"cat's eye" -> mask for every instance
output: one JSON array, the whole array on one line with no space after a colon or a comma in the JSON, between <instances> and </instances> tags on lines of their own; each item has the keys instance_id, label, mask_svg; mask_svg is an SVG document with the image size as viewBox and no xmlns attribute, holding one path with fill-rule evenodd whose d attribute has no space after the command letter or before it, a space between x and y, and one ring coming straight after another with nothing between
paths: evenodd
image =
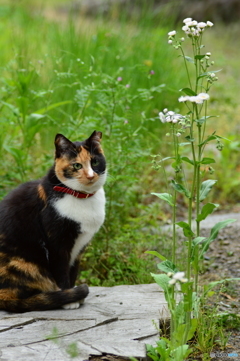
<instances>
[{"instance_id":1,"label":"cat's eye","mask_svg":"<svg viewBox=\"0 0 240 361\"><path fill-rule=\"evenodd\" d=\"M82 168L82 164L78 163L73 163L72 165L75 170L80 170Z\"/></svg>"},{"instance_id":2,"label":"cat's eye","mask_svg":"<svg viewBox=\"0 0 240 361\"><path fill-rule=\"evenodd\" d=\"M92 159L91 164L94 168L95 167L99 165L99 161L96 159Z\"/></svg>"}]
</instances>

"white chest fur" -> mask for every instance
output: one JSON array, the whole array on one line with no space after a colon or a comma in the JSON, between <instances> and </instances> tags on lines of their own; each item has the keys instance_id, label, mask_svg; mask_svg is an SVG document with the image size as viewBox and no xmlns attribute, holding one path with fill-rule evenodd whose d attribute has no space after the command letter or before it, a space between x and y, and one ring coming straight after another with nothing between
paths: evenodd
<instances>
[{"instance_id":1,"label":"white chest fur","mask_svg":"<svg viewBox=\"0 0 240 361\"><path fill-rule=\"evenodd\" d=\"M80 225L80 230L81 232L77 238L71 252L70 265L72 265L82 248L87 245L93 236L99 229L104 222L105 214L105 196L103 188L100 188L92 197L85 199L80 199L76 198L69 194L65 194L64 197L54 202L54 206L60 216L65 217L74 221Z\"/></svg>"}]
</instances>

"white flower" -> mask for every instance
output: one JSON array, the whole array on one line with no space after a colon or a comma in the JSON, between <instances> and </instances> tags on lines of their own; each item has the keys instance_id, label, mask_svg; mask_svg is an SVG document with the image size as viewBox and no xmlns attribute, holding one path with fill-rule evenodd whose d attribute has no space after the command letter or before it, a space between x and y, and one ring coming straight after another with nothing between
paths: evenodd
<instances>
[{"instance_id":1,"label":"white flower","mask_svg":"<svg viewBox=\"0 0 240 361\"><path fill-rule=\"evenodd\" d=\"M187 18L183 20L183 24L184 22L185 24L192 21L192 18Z\"/></svg>"},{"instance_id":2,"label":"white flower","mask_svg":"<svg viewBox=\"0 0 240 361\"><path fill-rule=\"evenodd\" d=\"M199 93L197 97L203 100L208 100L210 98L209 94L205 93Z\"/></svg>"},{"instance_id":3,"label":"white flower","mask_svg":"<svg viewBox=\"0 0 240 361\"><path fill-rule=\"evenodd\" d=\"M189 96L189 99L187 99L191 102L196 102L196 98L198 97L194 96Z\"/></svg>"},{"instance_id":4,"label":"white flower","mask_svg":"<svg viewBox=\"0 0 240 361\"><path fill-rule=\"evenodd\" d=\"M174 36L176 35L176 31L175 30L170 32L169 31L168 36L171 36L169 37Z\"/></svg>"},{"instance_id":5,"label":"white flower","mask_svg":"<svg viewBox=\"0 0 240 361\"><path fill-rule=\"evenodd\" d=\"M176 124L177 123L182 119L183 119L183 116L181 114L177 114L175 113L170 116L172 123Z\"/></svg>"},{"instance_id":6,"label":"white flower","mask_svg":"<svg viewBox=\"0 0 240 361\"><path fill-rule=\"evenodd\" d=\"M200 22L196 25L200 28L204 28L208 25L204 22Z\"/></svg>"},{"instance_id":7,"label":"white flower","mask_svg":"<svg viewBox=\"0 0 240 361\"><path fill-rule=\"evenodd\" d=\"M166 107L163 111L163 113L167 113L168 111L168 109Z\"/></svg>"},{"instance_id":8,"label":"white flower","mask_svg":"<svg viewBox=\"0 0 240 361\"><path fill-rule=\"evenodd\" d=\"M183 277L185 276L185 272L176 272L172 277L171 281L170 279L169 281L169 285L173 285L177 283L178 282L182 283L186 283L188 281L187 278Z\"/></svg>"},{"instance_id":9,"label":"white flower","mask_svg":"<svg viewBox=\"0 0 240 361\"><path fill-rule=\"evenodd\" d=\"M186 25L185 24L182 28L183 32L184 30L185 32L190 30L188 26Z\"/></svg>"},{"instance_id":10,"label":"white flower","mask_svg":"<svg viewBox=\"0 0 240 361\"><path fill-rule=\"evenodd\" d=\"M193 21L188 22L185 24L189 27L196 26L198 24L197 21L193 20Z\"/></svg>"},{"instance_id":11,"label":"white flower","mask_svg":"<svg viewBox=\"0 0 240 361\"><path fill-rule=\"evenodd\" d=\"M207 25L208 27L212 27L214 25L211 21L207 21Z\"/></svg>"},{"instance_id":12,"label":"white flower","mask_svg":"<svg viewBox=\"0 0 240 361\"><path fill-rule=\"evenodd\" d=\"M165 123L166 122L166 118L164 114L161 112L159 113L159 117L162 123Z\"/></svg>"},{"instance_id":13,"label":"white flower","mask_svg":"<svg viewBox=\"0 0 240 361\"><path fill-rule=\"evenodd\" d=\"M203 100L207 100L211 97L206 93L201 93L196 96L183 96L179 97L178 101L180 102L184 102L188 101L193 102L197 104L201 104L205 101Z\"/></svg>"},{"instance_id":14,"label":"white flower","mask_svg":"<svg viewBox=\"0 0 240 361\"><path fill-rule=\"evenodd\" d=\"M162 123L171 123L175 124L179 122L184 119L186 119L180 114L178 114L172 111L167 111L167 109L164 109L164 111L159 113L159 117Z\"/></svg>"},{"instance_id":15,"label":"white flower","mask_svg":"<svg viewBox=\"0 0 240 361\"><path fill-rule=\"evenodd\" d=\"M177 281L185 283L186 281L187 283L187 279L183 276L185 276L185 272L177 272L173 275L173 279Z\"/></svg>"},{"instance_id":16,"label":"white flower","mask_svg":"<svg viewBox=\"0 0 240 361\"><path fill-rule=\"evenodd\" d=\"M180 97L179 97L178 101L180 102L184 102L189 100L189 96L182 96Z\"/></svg>"},{"instance_id":17,"label":"white flower","mask_svg":"<svg viewBox=\"0 0 240 361\"><path fill-rule=\"evenodd\" d=\"M183 272L176 272L173 276L174 279L178 280L182 279L185 275L185 273Z\"/></svg>"},{"instance_id":18,"label":"white flower","mask_svg":"<svg viewBox=\"0 0 240 361\"><path fill-rule=\"evenodd\" d=\"M191 100L197 104L202 104L204 100L204 99L201 98L197 96L195 96L194 99L195 100Z\"/></svg>"},{"instance_id":19,"label":"white flower","mask_svg":"<svg viewBox=\"0 0 240 361\"><path fill-rule=\"evenodd\" d=\"M181 41L184 41L186 39L183 37L182 36Z\"/></svg>"},{"instance_id":20,"label":"white flower","mask_svg":"<svg viewBox=\"0 0 240 361\"><path fill-rule=\"evenodd\" d=\"M211 52L207 52L206 55L207 56L211 57L209 56L211 56Z\"/></svg>"},{"instance_id":21,"label":"white flower","mask_svg":"<svg viewBox=\"0 0 240 361\"><path fill-rule=\"evenodd\" d=\"M172 40L168 40L168 44L172 44L174 42Z\"/></svg>"}]
</instances>

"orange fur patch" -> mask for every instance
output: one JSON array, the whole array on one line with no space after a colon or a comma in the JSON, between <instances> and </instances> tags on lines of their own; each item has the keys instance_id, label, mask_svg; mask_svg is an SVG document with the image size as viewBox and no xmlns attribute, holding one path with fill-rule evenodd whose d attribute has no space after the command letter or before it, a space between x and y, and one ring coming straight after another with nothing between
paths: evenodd
<instances>
[{"instance_id":1,"label":"orange fur patch","mask_svg":"<svg viewBox=\"0 0 240 361\"><path fill-rule=\"evenodd\" d=\"M84 163L89 161L90 163L91 158L90 154L84 147L80 146L79 151L78 149L79 153L78 156L76 158L76 162L81 163L79 164L84 164Z\"/></svg>"},{"instance_id":2,"label":"orange fur patch","mask_svg":"<svg viewBox=\"0 0 240 361\"><path fill-rule=\"evenodd\" d=\"M23 281L25 285L31 288L37 289L43 292L51 291L55 291L59 290L59 289L55 282L50 279L51 278L46 277L41 274L41 271L38 266L30 262L26 262L24 259L18 258L13 258L9 263L7 267L2 267L0 270L0 275L5 277L6 278L10 279L11 278L16 282L19 284L23 283L20 281ZM8 267L13 267L17 270L26 274L26 276L30 276L35 280L31 281L21 280L18 276L14 276L8 277Z\"/></svg>"},{"instance_id":3,"label":"orange fur patch","mask_svg":"<svg viewBox=\"0 0 240 361\"><path fill-rule=\"evenodd\" d=\"M46 277L42 277L43 276L39 275L40 277L34 282L27 283L30 288L38 289L42 292L48 292L55 291L59 291L60 289L55 282L51 281L50 279Z\"/></svg>"},{"instance_id":4,"label":"orange fur patch","mask_svg":"<svg viewBox=\"0 0 240 361\"><path fill-rule=\"evenodd\" d=\"M47 199L47 197L44 189L42 185L40 184L39 184L37 189L38 191L38 195L41 200L43 200L44 203L46 203Z\"/></svg>"},{"instance_id":5,"label":"orange fur patch","mask_svg":"<svg viewBox=\"0 0 240 361\"><path fill-rule=\"evenodd\" d=\"M18 298L18 289L0 289L0 299L3 300L14 300Z\"/></svg>"},{"instance_id":6,"label":"orange fur patch","mask_svg":"<svg viewBox=\"0 0 240 361\"><path fill-rule=\"evenodd\" d=\"M65 168L69 166L69 162L67 158L65 157L61 157L63 158L57 158L55 162L55 170L57 177L61 180L65 180L65 178L63 174L64 167Z\"/></svg>"},{"instance_id":7,"label":"orange fur patch","mask_svg":"<svg viewBox=\"0 0 240 361\"><path fill-rule=\"evenodd\" d=\"M6 278L8 274L7 267L5 266L3 267L1 267L0 270L0 277L2 277Z\"/></svg>"},{"instance_id":8,"label":"orange fur patch","mask_svg":"<svg viewBox=\"0 0 240 361\"><path fill-rule=\"evenodd\" d=\"M34 264L30 262L26 262L24 259L18 258L12 258L8 265L8 267L14 267L15 269L25 273L27 275L31 275L31 277L35 278L38 276L39 272L39 267Z\"/></svg>"}]
</instances>

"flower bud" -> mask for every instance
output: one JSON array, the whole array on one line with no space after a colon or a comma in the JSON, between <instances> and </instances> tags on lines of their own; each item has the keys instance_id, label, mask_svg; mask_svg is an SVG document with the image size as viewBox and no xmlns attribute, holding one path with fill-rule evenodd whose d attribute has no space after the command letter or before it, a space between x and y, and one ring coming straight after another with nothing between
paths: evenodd
<instances>
[{"instance_id":1,"label":"flower bud","mask_svg":"<svg viewBox=\"0 0 240 361\"><path fill-rule=\"evenodd\" d=\"M175 30L168 33L169 38L170 37L175 36L176 35L176 31Z\"/></svg>"}]
</instances>

